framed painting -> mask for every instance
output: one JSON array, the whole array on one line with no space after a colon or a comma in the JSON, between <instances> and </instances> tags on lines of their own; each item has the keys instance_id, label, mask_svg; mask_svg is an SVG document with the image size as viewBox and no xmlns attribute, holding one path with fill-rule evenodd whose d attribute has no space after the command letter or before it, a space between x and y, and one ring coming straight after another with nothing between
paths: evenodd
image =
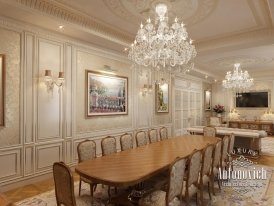
<instances>
[{"instance_id":1,"label":"framed painting","mask_svg":"<svg viewBox=\"0 0 274 206\"><path fill-rule=\"evenodd\" d=\"M209 90L205 90L204 93L204 103L205 111L210 111L211 109L211 91Z\"/></svg>"},{"instance_id":2,"label":"framed painting","mask_svg":"<svg viewBox=\"0 0 274 206\"><path fill-rule=\"evenodd\" d=\"M3 126L5 126L5 120L4 116L5 110L5 56L2 54L0 54L0 127Z\"/></svg>"},{"instance_id":3,"label":"framed painting","mask_svg":"<svg viewBox=\"0 0 274 206\"><path fill-rule=\"evenodd\" d=\"M159 113L168 113L169 111L169 85L167 84L156 84L156 112Z\"/></svg>"},{"instance_id":4,"label":"framed painting","mask_svg":"<svg viewBox=\"0 0 274 206\"><path fill-rule=\"evenodd\" d=\"M93 71L86 70L86 113L87 117L106 115L121 115L128 114L128 107L127 103L128 99L128 78L122 76L110 75Z\"/></svg>"}]
</instances>

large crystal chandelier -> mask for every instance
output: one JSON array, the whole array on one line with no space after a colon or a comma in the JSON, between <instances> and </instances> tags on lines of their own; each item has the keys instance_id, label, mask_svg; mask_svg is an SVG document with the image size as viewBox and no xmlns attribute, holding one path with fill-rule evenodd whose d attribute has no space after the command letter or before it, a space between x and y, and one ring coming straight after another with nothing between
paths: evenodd
<instances>
[{"instance_id":1,"label":"large crystal chandelier","mask_svg":"<svg viewBox=\"0 0 274 206\"><path fill-rule=\"evenodd\" d=\"M154 25L149 17L147 20L145 25L141 24L136 36L134 43L130 47L128 56L130 60L141 66L151 66L151 68L162 69L166 70L170 72L181 71L186 71L191 69L194 67L193 60L197 53L194 45L192 45L192 40L189 38L183 23L179 23L176 17L173 23L169 28L167 10L167 6L162 3L157 4L155 9L156 15Z\"/></svg>"},{"instance_id":2,"label":"large crystal chandelier","mask_svg":"<svg viewBox=\"0 0 274 206\"><path fill-rule=\"evenodd\" d=\"M241 70L240 63L236 63L235 65L234 63L234 69L233 73L230 71L226 73L225 80L222 81L222 83L223 87L227 89L232 89L234 92L239 93L245 92L246 90L254 84L254 82L253 77L252 79L247 71L242 72L244 71Z\"/></svg>"}]
</instances>

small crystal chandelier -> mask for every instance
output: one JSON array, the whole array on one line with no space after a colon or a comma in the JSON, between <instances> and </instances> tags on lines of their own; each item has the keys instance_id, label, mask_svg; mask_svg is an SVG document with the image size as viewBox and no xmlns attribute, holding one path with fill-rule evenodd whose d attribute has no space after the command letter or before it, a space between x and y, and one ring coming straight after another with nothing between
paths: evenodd
<instances>
[{"instance_id":1,"label":"small crystal chandelier","mask_svg":"<svg viewBox=\"0 0 274 206\"><path fill-rule=\"evenodd\" d=\"M168 24L167 5L162 3L157 4L155 9L156 15L154 25L149 17L145 25L141 24L136 36L134 43L130 47L128 56L130 60L131 60L138 65L145 66L150 66L158 70L162 69L169 72L184 72L188 71L194 67L193 59L197 54L195 47L192 43L193 41L189 38L183 23L179 24L177 16L170 28Z\"/></svg>"},{"instance_id":2,"label":"small crystal chandelier","mask_svg":"<svg viewBox=\"0 0 274 206\"><path fill-rule=\"evenodd\" d=\"M234 63L234 70L232 74L231 71L227 72L226 77L225 75L225 80L222 81L222 84L224 88L233 90L235 92L238 94L244 92L250 87L254 84L254 82L253 78L250 78L249 72L245 71L244 72L241 70L240 63L236 63L235 65Z\"/></svg>"}]
</instances>

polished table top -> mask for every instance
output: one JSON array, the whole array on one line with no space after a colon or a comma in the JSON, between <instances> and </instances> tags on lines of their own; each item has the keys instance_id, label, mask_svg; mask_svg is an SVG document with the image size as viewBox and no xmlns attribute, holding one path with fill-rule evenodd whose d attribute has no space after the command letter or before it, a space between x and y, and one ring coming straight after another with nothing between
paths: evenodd
<instances>
[{"instance_id":1,"label":"polished table top","mask_svg":"<svg viewBox=\"0 0 274 206\"><path fill-rule=\"evenodd\" d=\"M88 160L78 164L75 169L76 172L82 176L97 182L112 186L127 186L134 185L145 180L154 175L169 168L170 163L177 157L185 157L191 154L194 149L203 149L209 143L216 143L219 138L211 137L206 137L199 135L183 135L185 136L171 138L151 144L106 156L99 157L92 160Z\"/></svg>"}]
</instances>

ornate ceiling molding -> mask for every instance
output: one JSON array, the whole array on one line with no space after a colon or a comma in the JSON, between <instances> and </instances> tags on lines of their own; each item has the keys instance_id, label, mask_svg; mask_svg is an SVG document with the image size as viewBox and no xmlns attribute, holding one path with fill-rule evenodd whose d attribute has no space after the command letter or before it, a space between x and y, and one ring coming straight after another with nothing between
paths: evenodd
<instances>
[{"instance_id":1,"label":"ornate ceiling molding","mask_svg":"<svg viewBox=\"0 0 274 206\"><path fill-rule=\"evenodd\" d=\"M205 0L201 1L197 0L175 0L171 1L163 0L148 0L144 1L136 0L103 0L104 3L109 9L112 12L117 16L128 21L131 21L132 23L136 23L136 17L141 20L145 20L149 17L154 17L154 9L155 5L159 2L165 2L169 8L169 15L172 20L177 16L178 18L183 20L186 24L190 26L195 24L203 20L213 12L217 5L218 0Z\"/></svg>"},{"instance_id":2,"label":"ornate ceiling molding","mask_svg":"<svg viewBox=\"0 0 274 206\"><path fill-rule=\"evenodd\" d=\"M58 19L62 21L74 24L81 27L84 30L95 35L109 40L120 44L126 46L128 46L132 39L131 36L121 31L116 30L93 18L71 8L69 8L59 3L54 1L44 0L10 0L6 3L15 3L19 4L24 7L47 15Z\"/></svg>"}]
</instances>

